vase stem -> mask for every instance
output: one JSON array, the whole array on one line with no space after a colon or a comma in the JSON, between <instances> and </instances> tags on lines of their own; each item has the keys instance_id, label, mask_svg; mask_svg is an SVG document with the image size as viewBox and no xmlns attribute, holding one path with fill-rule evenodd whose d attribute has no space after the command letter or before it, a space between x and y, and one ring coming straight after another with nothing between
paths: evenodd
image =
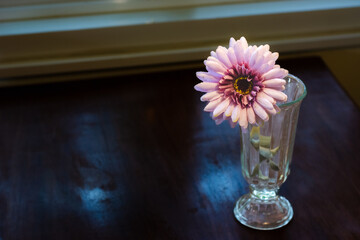
<instances>
[{"instance_id":1,"label":"vase stem","mask_svg":"<svg viewBox=\"0 0 360 240\"><path fill-rule=\"evenodd\" d=\"M256 189L252 187L250 187L250 192L253 197L263 200L270 200L278 198L277 191L278 190L270 189Z\"/></svg>"}]
</instances>

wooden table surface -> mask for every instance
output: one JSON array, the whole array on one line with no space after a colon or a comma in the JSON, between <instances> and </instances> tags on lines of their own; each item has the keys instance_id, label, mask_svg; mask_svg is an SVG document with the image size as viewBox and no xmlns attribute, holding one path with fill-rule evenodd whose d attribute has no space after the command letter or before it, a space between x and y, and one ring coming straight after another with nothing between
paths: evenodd
<instances>
[{"instance_id":1,"label":"wooden table surface","mask_svg":"<svg viewBox=\"0 0 360 240\"><path fill-rule=\"evenodd\" d=\"M87 81L0 89L0 238L5 240L20 239L183 239L316 239L360 239L360 111L344 92L322 61L318 58L304 58L281 61L281 65L303 80L308 89L308 95L304 100L301 108L290 176L279 192L290 201L294 209L294 218L286 227L271 231L260 231L247 228L236 221L233 215L234 202L242 195L248 192L247 184L242 177L240 169L240 139L238 129L232 129L226 124L216 125L202 109L206 105L199 100L201 95L192 88L198 81L195 76L196 69L157 73ZM354 76L354 81L358 81L358 76Z\"/></svg>"}]
</instances>

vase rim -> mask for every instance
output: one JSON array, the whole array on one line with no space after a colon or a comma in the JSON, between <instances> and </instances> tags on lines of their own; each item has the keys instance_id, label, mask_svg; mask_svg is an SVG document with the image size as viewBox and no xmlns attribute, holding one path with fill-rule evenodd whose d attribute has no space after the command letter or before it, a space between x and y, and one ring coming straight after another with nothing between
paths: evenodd
<instances>
[{"instance_id":1,"label":"vase rim","mask_svg":"<svg viewBox=\"0 0 360 240\"><path fill-rule=\"evenodd\" d=\"M294 100L293 101L280 104L278 104L278 107L283 107L290 106L297 103L302 101L305 97L307 95L307 91L306 86L302 81L302 80L295 76L291 74L288 74L285 78L289 77L296 80L298 82L302 85L304 89L302 94Z\"/></svg>"}]
</instances>

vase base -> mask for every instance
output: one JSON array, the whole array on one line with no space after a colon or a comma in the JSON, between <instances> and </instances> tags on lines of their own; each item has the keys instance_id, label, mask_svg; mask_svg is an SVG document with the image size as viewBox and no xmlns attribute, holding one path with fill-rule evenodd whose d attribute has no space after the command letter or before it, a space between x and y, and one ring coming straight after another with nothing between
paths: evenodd
<instances>
[{"instance_id":1,"label":"vase base","mask_svg":"<svg viewBox=\"0 0 360 240\"><path fill-rule=\"evenodd\" d=\"M264 200L258 198L249 193L250 194L243 195L236 203L234 210L234 214L237 220L244 225L251 228L261 230L270 230L279 228L284 226L289 223L293 216L293 210L291 205L287 199L283 197L279 196L272 199Z\"/></svg>"}]
</instances>

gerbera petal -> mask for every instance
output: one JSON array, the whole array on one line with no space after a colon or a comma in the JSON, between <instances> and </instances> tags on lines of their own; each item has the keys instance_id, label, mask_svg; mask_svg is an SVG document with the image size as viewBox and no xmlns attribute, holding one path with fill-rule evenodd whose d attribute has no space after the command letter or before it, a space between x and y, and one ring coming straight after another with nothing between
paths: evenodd
<instances>
[{"instance_id":1,"label":"gerbera petal","mask_svg":"<svg viewBox=\"0 0 360 240\"><path fill-rule=\"evenodd\" d=\"M226 70L226 69L223 65L218 62L214 61L206 60L204 62L207 67L210 68L211 71L220 73L224 73Z\"/></svg>"},{"instance_id":2,"label":"gerbera petal","mask_svg":"<svg viewBox=\"0 0 360 240\"><path fill-rule=\"evenodd\" d=\"M282 101L286 101L287 99L287 95L282 92L269 88L263 88L263 91L268 95L276 100Z\"/></svg>"},{"instance_id":3,"label":"gerbera petal","mask_svg":"<svg viewBox=\"0 0 360 240\"><path fill-rule=\"evenodd\" d=\"M256 120L254 110L253 112L253 108L249 107L251 108L247 108L247 112L248 122L252 124L254 124Z\"/></svg>"},{"instance_id":4,"label":"gerbera petal","mask_svg":"<svg viewBox=\"0 0 360 240\"><path fill-rule=\"evenodd\" d=\"M269 51L270 50L270 46L267 44L264 45L265 51L264 53Z\"/></svg>"},{"instance_id":5,"label":"gerbera petal","mask_svg":"<svg viewBox=\"0 0 360 240\"><path fill-rule=\"evenodd\" d=\"M259 116L262 120L267 121L268 121L269 117L265 110L256 102L254 102L253 105L253 109L257 116Z\"/></svg>"},{"instance_id":6,"label":"gerbera petal","mask_svg":"<svg viewBox=\"0 0 360 240\"><path fill-rule=\"evenodd\" d=\"M266 87L280 87L285 85L286 83L287 82L283 79L275 78L276 79L267 80L262 82L262 84Z\"/></svg>"},{"instance_id":7,"label":"gerbera petal","mask_svg":"<svg viewBox=\"0 0 360 240\"><path fill-rule=\"evenodd\" d=\"M275 53L271 53L269 56L270 60L269 58L269 61L274 61L274 62L278 59L279 55L279 53L278 52L273 52Z\"/></svg>"},{"instance_id":8,"label":"gerbera petal","mask_svg":"<svg viewBox=\"0 0 360 240\"><path fill-rule=\"evenodd\" d=\"M256 101L265 109L268 110L272 110L273 108L273 104L266 99L265 98L261 98L257 97Z\"/></svg>"},{"instance_id":9,"label":"gerbera petal","mask_svg":"<svg viewBox=\"0 0 360 240\"><path fill-rule=\"evenodd\" d=\"M285 86L281 86L279 87L270 87L275 90L281 91L285 90Z\"/></svg>"},{"instance_id":10,"label":"gerbera petal","mask_svg":"<svg viewBox=\"0 0 360 240\"><path fill-rule=\"evenodd\" d=\"M247 116L247 112L246 108L241 108L240 113L240 118L239 125L245 128L247 127L248 123Z\"/></svg>"},{"instance_id":11,"label":"gerbera petal","mask_svg":"<svg viewBox=\"0 0 360 240\"><path fill-rule=\"evenodd\" d=\"M248 48L248 43L246 39L244 38L246 37L241 37L238 42L239 42L241 46L243 49Z\"/></svg>"},{"instance_id":12,"label":"gerbera petal","mask_svg":"<svg viewBox=\"0 0 360 240\"><path fill-rule=\"evenodd\" d=\"M210 54L211 56L217 58L217 56L215 52L213 51L211 51Z\"/></svg>"},{"instance_id":13,"label":"gerbera petal","mask_svg":"<svg viewBox=\"0 0 360 240\"><path fill-rule=\"evenodd\" d=\"M217 56L220 61L228 68L231 68L232 66L232 65L227 55L227 51L228 51L225 47L219 46L216 51Z\"/></svg>"},{"instance_id":14,"label":"gerbera petal","mask_svg":"<svg viewBox=\"0 0 360 240\"><path fill-rule=\"evenodd\" d=\"M217 89L218 85L217 83L205 82L201 82L194 86L195 90L202 92L208 92L215 91Z\"/></svg>"},{"instance_id":15,"label":"gerbera petal","mask_svg":"<svg viewBox=\"0 0 360 240\"><path fill-rule=\"evenodd\" d=\"M216 117L223 113L226 110L230 103L230 99L228 98L227 98L221 102L214 110L213 115Z\"/></svg>"},{"instance_id":16,"label":"gerbera petal","mask_svg":"<svg viewBox=\"0 0 360 240\"><path fill-rule=\"evenodd\" d=\"M250 58L252 54L257 48L257 46L250 46L245 50L244 55L244 61L248 63L249 63Z\"/></svg>"},{"instance_id":17,"label":"gerbera petal","mask_svg":"<svg viewBox=\"0 0 360 240\"><path fill-rule=\"evenodd\" d=\"M212 75L215 77L220 78L224 77L225 74L220 72L215 72L210 68L207 66L206 65L206 70Z\"/></svg>"},{"instance_id":18,"label":"gerbera petal","mask_svg":"<svg viewBox=\"0 0 360 240\"><path fill-rule=\"evenodd\" d=\"M233 103L230 103L224 114L228 117L230 117L232 114L233 110L235 106Z\"/></svg>"},{"instance_id":19,"label":"gerbera petal","mask_svg":"<svg viewBox=\"0 0 360 240\"><path fill-rule=\"evenodd\" d=\"M237 59L237 63L239 64L243 63L244 59L244 53L245 49L243 48L242 47L240 42L238 40L234 46L234 51Z\"/></svg>"},{"instance_id":20,"label":"gerbera petal","mask_svg":"<svg viewBox=\"0 0 360 240\"><path fill-rule=\"evenodd\" d=\"M263 63L263 55L266 50L265 46L261 45L251 54L249 61L249 66L252 68L256 68L255 65L262 65Z\"/></svg>"},{"instance_id":21,"label":"gerbera petal","mask_svg":"<svg viewBox=\"0 0 360 240\"><path fill-rule=\"evenodd\" d=\"M252 68L256 70L256 72L258 72L260 74L264 73L260 71L259 71L261 67L265 64L264 58L265 57L261 55L255 60L257 61L253 64Z\"/></svg>"},{"instance_id":22,"label":"gerbera petal","mask_svg":"<svg viewBox=\"0 0 360 240\"><path fill-rule=\"evenodd\" d=\"M199 71L201 72L196 72L196 76L201 80L205 82L220 82L218 81L222 78L212 75L211 73L207 72L203 72Z\"/></svg>"},{"instance_id":23,"label":"gerbera petal","mask_svg":"<svg viewBox=\"0 0 360 240\"><path fill-rule=\"evenodd\" d=\"M205 106L204 111L207 112L213 112L214 110L222 100L223 99L219 98L215 100L210 102Z\"/></svg>"},{"instance_id":24,"label":"gerbera petal","mask_svg":"<svg viewBox=\"0 0 360 240\"><path fill-rule=\"evenodd\" d=\"M263 64L259 67L257 71L259 74L263 74L267 72L271 69L271 65L266 63L265 64L265 60L263 60Z\"/></svg>"},{"instance_id":25,"label":"gerbera petal","mask_svg":"<svg viewBox=\"0 0 360 240\"><path fill-rule=\"evenodd\" d=\"M217 91L212 91L214 92L209 92L203 95L200 99L202 101L211 101L215 100L221 96Z\"/></svg>"},{"instance_id":26,"label":"gerbera petal","mask_svg":"<svg viewBox=\"0 0 360 240\"><path fill-rule=\"evenodd\" d=\"M241 109L240 105L236 105L236 106L233 111L231 117L233 123L234 121L234 123L238 121L240 116L240 109Z\"/></svg>"},{"instance_id":27,"label":"gerbera petal","mask_svg":"<svg viewBox=\"0 0 360 240\"><path fill-rule=\"evenodd\" d=\"M274 105L275 103L276 105L276 100L275 102L274 98L271 97L263 92L259 92L258 94L257 92L257 98L264 98L268 100L268 101Z\"/></svg>"},{"instance_id":28,"label":"gerbera petal","mask_svg":"<svg viewBox=\"0 0 360 240\"><path fill-rule=\"evenodd\" d=\"M274 69L273 69L269 71L262 75L262 79L267 80L269 79L280 78L280 79L286 77L284 76L288 75L288 71L284 69L280 68L281 69L276 68Z\"/></svg>"},{"instance_id":29,"label":"gerbera petal","mask_svg":"<svg viewBox=\"0 0 360 240\"><path fill-rule=\"evenodd\" d=\"M271 109L265 109L267 112L273 115L274 115L278 112L273 108Z\"/></svg>"},{"instance_id":30,"label":"gerbera petal","mask_svg":"<svg viewBox=\"0 0 360 240\"><path fill-rule=\"evenodd\" d=\"M235 45L236 41L232 36L229 41L229 48L231 48Z\"/></svg>"},{"instance_id":31,"label":"gerbera petal","mask_svg":"<svg viewBox=\"0 0 360 240\"><path fill-rule=\"evenodd\" d=\"M237 62L237 60L234 49L233 48L229 48L228 51L228 57L232 65L232 66L236 66Z\"/></svg>"}]
</instances>

